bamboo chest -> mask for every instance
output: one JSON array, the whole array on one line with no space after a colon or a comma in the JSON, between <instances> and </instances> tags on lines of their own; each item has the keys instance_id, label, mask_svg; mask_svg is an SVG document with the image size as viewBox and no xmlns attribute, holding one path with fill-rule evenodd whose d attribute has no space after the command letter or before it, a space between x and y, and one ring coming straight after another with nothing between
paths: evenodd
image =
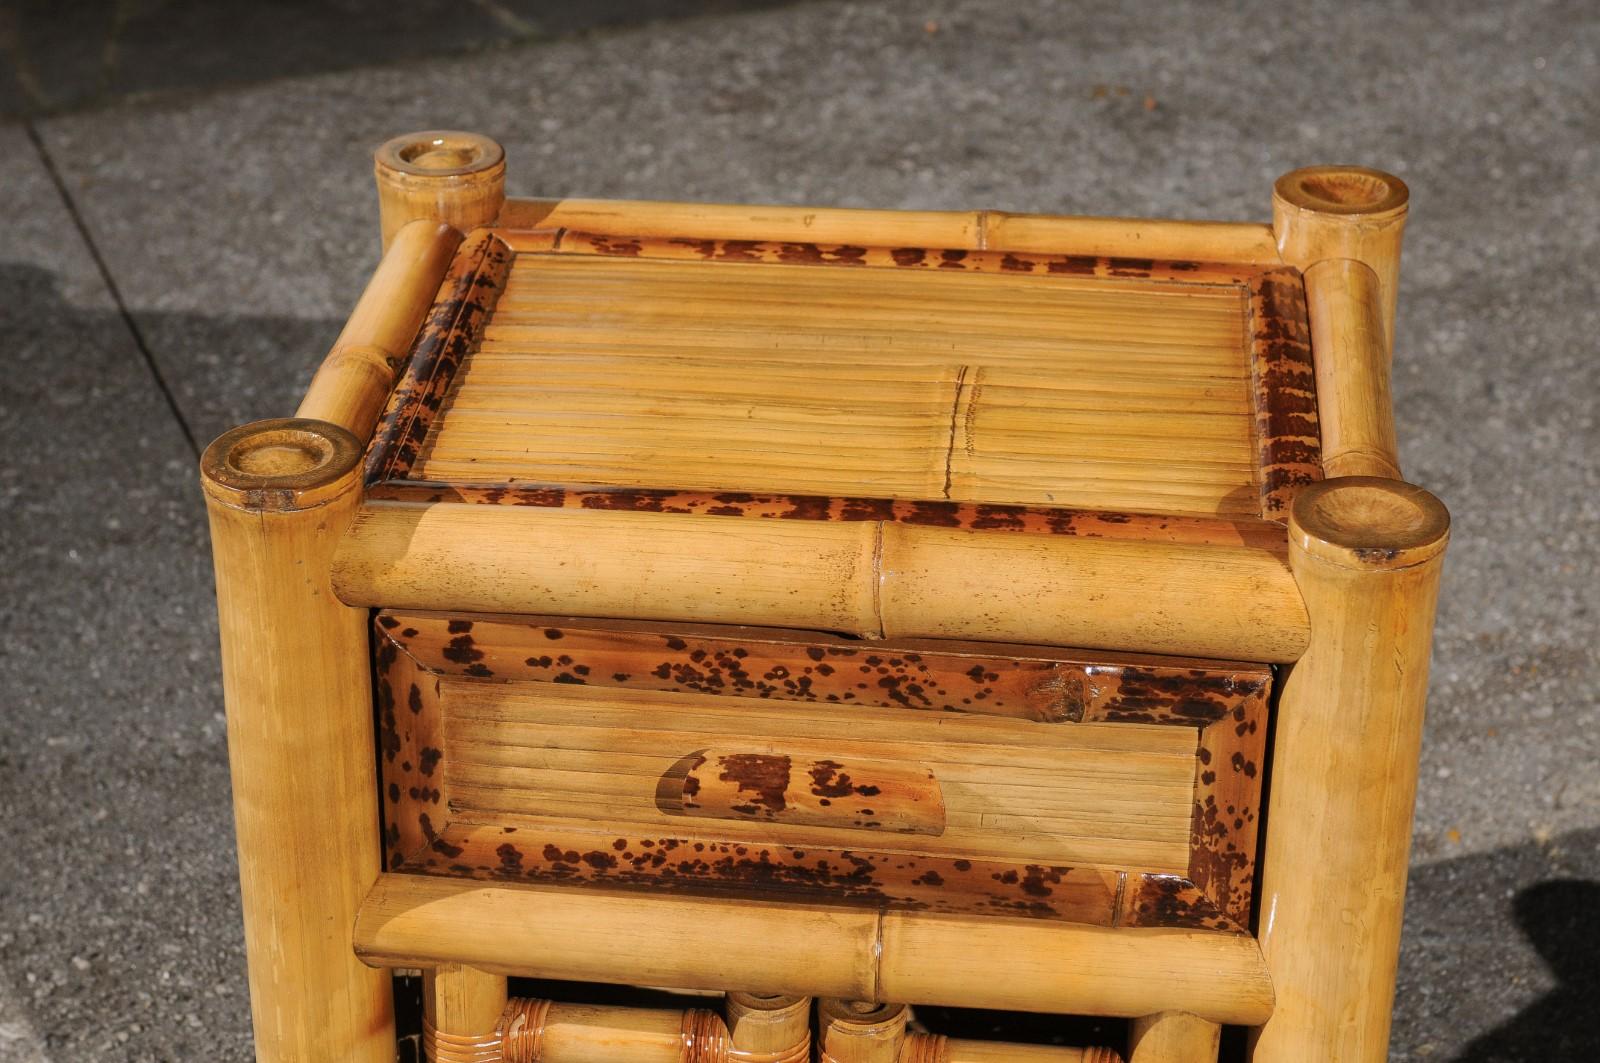
<instances>
[{"instance_id":1,"label":"bamboo chest","mask_svg":"<svg viewBox=\"0 0 1600 1063\"><path fill-rule=\"evenodd\" d=\"M294 417L235 428L206 451L255 1033L260 1060L393 1060L392 969L422 969L431 1060L926 1063L1216 1060L1223 1026L1245 1027L1248 1054L1260 1062L1385 1059L1433 609L1449 517L1436 498L1401 480L1388 387L1405 184L1353 166L1292 171L1275 185L1271 225L506 198L500 146L473 133L429 132L395 138L376 157L385 256ZM1126 1043L1069 1048L948 1039L910 1021L917 1004L1126 1018ZM718 1007L632 1008L516 996L510 976L722 993Z\"/></svg>"}]
</instances>

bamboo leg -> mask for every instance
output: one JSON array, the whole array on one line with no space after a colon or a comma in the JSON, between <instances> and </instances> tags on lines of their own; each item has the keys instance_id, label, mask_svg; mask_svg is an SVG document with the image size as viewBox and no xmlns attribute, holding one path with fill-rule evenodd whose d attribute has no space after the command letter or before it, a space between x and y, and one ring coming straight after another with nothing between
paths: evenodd
<instances>
[{"instance_id":1,"label":"bamboo leg","mask_svg":"<svg viewBox=\"0 0 1600 1063\"><path fill-rule=\"evenodd\" d=\"M895 1063L905 1041L909 1012L906 1005L826 998L818 1001L818 1024L821 1035L820 1063Z\"/></svg>"},{"instance_id":2,"label":"bamboo leg","mask_svg":"<svg viewBox=\"0 0 1600 1063\"><path fill-rule=\"evenodd\" d=\"M374 169L379 197L383 247L386 251L400 229L413 220L422 219L443 222L463 232L495 222L504 203L505 159L502 147L489 137L470 132L435 130L405 134L383 143L374 154Z\"/></svg>"},{"instance_id":3,"label":"bamboo leg","mask_svg":"<svg viewBox=\"0 0 1600 1063\"><path fill-rule=\"evenodd\" d=\"M1394 175L1362 167L1324 166L1294 170L1276 180L1273 196L1273 228L1283 261L1302 270L1325 259L1354 259L1373 269L1379 280L1386 351L1392 351L1402 239L1408 210L1409 190L1403 181Z\"/></svg>"},{"instance_id":4,"label":"bamboo leg","mask_svg":"<svg viewBox=\"0 0 1600 1063\"><path fill-rule=\"evenodd\" d=\"M805 1063L810 1060L811 1046L810 1016L811 998L787 995L765 995L731 991L725 999L725 1012L731 1047L739 1052L740 1063Z\"/></svg>"},{"instance_id":5,"label":"bamboo leg","mask_svg":"<svg viewBox=\"0 0 1600 1063\"><path fill-rule=\"evenodd\" d=\"M424 1052L429 1063L498 1063L502 1058L501 1020L507 1004L507 978L468 967L446 966L424 972Z\"/></svg>"},{"instance_id":6,"label":"bamboo leg","mask_svg":"<svg viewBox=\"0 0 1600 1063\"><path fill-rule=\"evenodd\" d=\"M1133 1019L1130 1025L1129 1063L1216 1063L1219 1049L1221 1028L1216 1024L1183 1012L1164 1012Z\"/></svg>"},{"instance_id":7,"label":"bamboo leg","mask_svg":"<svg viewBox=\"0 0 1600 1063\"><path fill-rule=\"evenodd\" d=\"M1311 645L1284 682L1278 713L1264 859L1259 936L1275 987L1276 1009L1253 1037L1254 1063L1300 1063L1311 1060L1370 1063L1386 1059L1434 609L1450 517L1440 502L1419 488L1394 480L1348 476L1304 487L1293 502L1290 525L1290 563L1311 617Z\"/></svg>"},{"instance_id":8,"label":"bamboo leg","mask_svg":"<svg viewBox=\"0 0 1600 1063\"><path fill-rule=\"evenodd\" d=\"M201 461L214 553L227 727L256 1052L261 1063L311 1063L327 1059L391 1063L395 1052L390 974L364 966L352 951L351 934L359 902L379 874L378 808L365 610L345 607L332 594L328 576L331 551L360 501L360 443L343 428L310 419L260 422L227 432L208 448Z\"/></svg>"}]
</instances>

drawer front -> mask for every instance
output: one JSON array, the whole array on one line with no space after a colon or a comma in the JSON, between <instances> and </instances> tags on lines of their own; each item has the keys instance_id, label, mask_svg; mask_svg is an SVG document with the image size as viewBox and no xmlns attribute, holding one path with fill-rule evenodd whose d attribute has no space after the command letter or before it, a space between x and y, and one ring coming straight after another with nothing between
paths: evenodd
<instances>
[{"instance_id":1,"label":"drawer front","mask_svg":"<svg viewBox=\"0 0 1600 1063\"><path fill-rule=\"evenodd\" d=\"M664 889L831 895L919 908L1016 912L1088 922L1233 927L1246 919L1268 674L1260 669L1140 658L1095 662L1032 647L861 643L808 634L602 625L594 621L380 614L376 628L390 870L539 881L580 881Z\"/></svg>"}]
</instances>

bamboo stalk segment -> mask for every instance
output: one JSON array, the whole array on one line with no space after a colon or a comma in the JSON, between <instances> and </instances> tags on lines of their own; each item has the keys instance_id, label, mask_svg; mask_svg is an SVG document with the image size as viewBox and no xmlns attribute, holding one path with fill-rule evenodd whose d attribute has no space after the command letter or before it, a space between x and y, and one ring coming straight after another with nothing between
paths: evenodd
<instances>
[{"instance_id":1,"label":"bamboo stalk segment","mask_svg":"<svg viewBox=\"0 0 1600 1063\"><path fill-rule=\"evenodd\" d=\"M846 1000L827 998L817 1001L820 1038L819 1063L896 1063L906 1039L906 1026L910 1011L904 1004L878 1003L868 1000Z\"/></svg>"},{"instance_id":2,"label":"bamboo stalk segment","mask_svg":"<svg viewBox=\"0 0 1600 1063\"><path fill-rule=\"evenodd\" d=\"M1025 536L1003 538L986 533L885 524L880 555L879 605L886 637L973 638L1109 648L1139 648L1217 658L1235 656L1274 662L1294 660L1305 647L1305 610L1278 556L1264 549L1080 540ZM1092 600L1094 609L1074 607Z\"/></svg>"},{"instance_id":3,"label":"bamboo stalk segment","mask_svg":"<svg viewBox=\"0 0 1600 1063\"><path fill-rule=\"evenodd\" d=\"M571 612L578 615L738 622L879 634L872 576L877 535L872 523L748 522L709 517L452 504L417 507L373 503L343 543L336 579L341 599L402 608L455 608L483 612Z\"/></svg>"},{"instance_id":4,"label":"bamboo stalk segment","mask_svg":"<svg viewBox=\"0 0 1600 1063\"><path fill-rule=\"evenodd\" d=\"M874 980L873 942L876 938L877 914L868 909L752 901L732 906L724 899L510 884L487 884L427 876L388 874L380 877L356 922L355 951L365 962L393 967L460 962L513 975L718 991L734 985L753 993L842 994L853 997L869 994Z\"/></svg>"},{"instance_id":5,"label":"bamboo stalk segment","mask_svg":"<svg viewBox=\"0 0 1600 1063\"><path fill-rule=\"evenodd\" d=\"M1137 1017L1130 1022L1129 1063L1216 1063L1220 1044L1221 1028L1216 1024L1182 1012L1163 1012L1148 1016Z\"/></svg>"},{"instance_id":6,"label":"bamboo stalk segment","mask_svg":"<svg viewBox=\"0 0 1600 1063\"><path fill-rule=\"evenodd\" d=\"M1270 228L1262 224L1019 214L996 211L957 212L893 211L783 206L755 206L613 200L509 198L498 221L506 229L565 229L611 235L789 242L874 244L883 246L1058 253L1270 265L1282 264Z\"/></svg>"},{"instance_id":7,"label":"bamboo stalk segment","mask_svg":"<svg viewBox=\"0 0 1600 1063\"><path fill-rule=\"evenodd\" d=\"M1367 264L1377 275L1380 290L1385 351L1392 351L1402 241L1409 203L1409 189L1399 177L1381 171L1353 166L1317 166L1292 171L1276 180L1273 195L1273 228L1283 261L1304 271L1323 259L1353 259Z\"/></svg>"},{"instance_id":8,"label":"bamboo stalk segment","mask_svg":"<svg viewBox=\"0 0 1600 1063\"><path fill-rule=\"evenodd\" d=\"M412 342L433 303L439 284L462 237L457 231L439 222L419 220L407 224L397 233L346 324L315 375L296 413L299 417L326 421L347 429L363 442L370 436Z\"/></svg>"},{"instance_id":9,"label":"bamboo stalk segment","mask_svg":"<svg viewBox=\"0 0 1600 1063\"><path fill-rule=\"evenodd\" d=\"M1450 517L1441 503L1422 489L1394 480L1350 476L1305 487L1294 501L1290 522L1291 562L1312 619L1312 643L1284 682L1277 718L1273 777L1293 783L1271 787L1262 877L1260 938L1280 1003L1272 1018L1255 1035L1255 1063L1293 1063L1310 1058L1380 1062L1387 1054L1434 609Z\"/></svg>"},{"instance_id":10,"label":"bamboo stalk segment","mask_svg":"<svg viewBox=\"0 0 1600 1063\"><path fill-rule=\"evenodd\" d=\"M930 913L889 912L884 915L876 997L964 1007L1134 1017L1169 1007L1189 1011L1220 1023L1249 1024L1262 1021L1273 1010L1273 989L1254 941L1245 935L1168 929L1138 930L1016 920L976 920Z\"/></svg>"},{"instance_id":11,"label":"bamboo stalk segment","mask_svg":"<svg viewBox=\"0 0 1600 1063\"><path fill-rule=\"evenodd\" d=\"M363 507L334 559L334 584L342 600L354 605L481 612L544 613L801 627L858 634L1029 642L1275 662L1298 658L1308 637L1304 609L1282 558L1269 548L1196 546L1001 532L973 532L877 522L745 521L719 517L443 503L424 505L371 503ZM1091 612L1069 607L1090 600L1103 604Z\"/></svg>"},{"instance_id":12,"label":"bamboo stalk segment","mask_svg":"<svg viewBox=\"0 0 1600 1063\"><path fill-rule=\"evenodd\" d=\"M504 205L505 159L502 146L484 135L469 132L437 130L403 134L384 143L374 153L374 172L378 191L383 244L386 250L404 225L418 219L437 220L463 232L493 223Z\"/></svg>"},{"instance_id":13,"label":"bamboo stalk segment","mask_svg":"<svg viewBox=\"0 0 1600 1063\"><path fill-rule=\"evenodd\" d=\"M987 210L982 213L985 248L1020 252L1081 254L1147 259L1240 263L1264 266L1282 265L1271 228L1261 223L1226 222L1018 214Z\"/></svg>"},{"instance_id":14,"label":"bamboo stalk segment","mask_svg":"<svg viewBox=\"0 0 1600 1063\"><path fill-rule=\"evenodd\" d=\"M1077 1048L958 1039L926 1034L911 1034L907 1038L897 1063L1122 1063L1120 1055L1111 1049L1100 1047Z\"/></svg>"},{"instance_id":15,"label":"bamboo stalk segment","mask_svg":"<svg viewBox=\"0 0 1600 1063\"><path fill-rule=\"evenodd\" d=\"M507 1004L507 982L506 977L456 965L443 965L423 973L425 1054L429 1063L499 1063L502 1058L500 1023Z\"/></svg>"},{"instance_id":16,"label":"bamboo stalk segment","mask_svg":"<svg viewBox=\"0 0 1600 1063\"><path fill-rule=\"evenodd\" d=\"M348 934L361 898L378 874L380 854L366 610L342 606L328 588L328 558L359 501L360 442L342 427L310 420L276 420L235 428L210 444L201 460L215 565L229 753L257 1059L271 1063L333 1058L361 1063L391 1063L395 1049L390 978L363 967L350 951Z\"/></svg>"},{"instance_id":17,"label":"bamboo stalk segment","mask_svg":"<svg viewBox=\"0 0 1600 1063\"><path fill-rule=\"evenodd\" d=\"M508 198L498 220L504 229L568 229L609 235L829 243L864 242L884 245L979 249L981 245L979 215L973 212L916 212L783 206L755 206L621 200Z\"/></svg>"},{"instance_id":18,"label":"bamboo stalk segment","mask_svg":"<svg viewBox=\"0 0 1600 1063\"><path fill-rule=\"evenodd\" d=\"M1366 264L1350 259L1324 259L1307 268L1304 275L1313 344L1324 470L1327 477L1370 476L1401 479L1390 386L1390 359L1384 328L1379 277Z\"/></svg>"},{"instance_id":19,"label":"bamboo stalk segment","mask_svg":"<svg viewBox=\"0 0 1600 1063\"><path fill-rule=\"evenodd\" d=\"M764 995L732 990L727 994L724 1004L726 1022L729 1030L730 1055L741 1063L809 1063L811 1052L811 999L803 996L774 994Z\"/></svg>"},{"instance_id":20,"label":"bamboo stalk segment","mask_svg":"<svg viewBox=\"0 0 1600 1063\"><path fill-rule=\"evenodd\" d=\"M701 1063L723 1063L726 1059L726 1033L719 1018L704 1012L586 1005L555 1002L548 1006L539 1054L520 1057L507 1053L506 1063ZM709 1039L701 1029L705 1016L714 1024Z\"/></svg>"},{"instance_id":21,"label":"bamboo stalk segment","mask_svg":"<svg viewBox=\"0 0 1600 1063\"><path fill-rule=\"evenodd\" d=\"M356 921L355 952L370 964L426 967L454 961L509 974L704 989L738 985L750 992L922 1001L933 1004L1132 1017L1174 1007L1223 1023L1260 1024L1272 1011L1272 988L1255 942L1245 935L1202 931L1094 927L1021 919L963 917L751 900L738 904L684 895L461 881L431 876L388 874L370 892Z\"/></svg>"}]
</instances>

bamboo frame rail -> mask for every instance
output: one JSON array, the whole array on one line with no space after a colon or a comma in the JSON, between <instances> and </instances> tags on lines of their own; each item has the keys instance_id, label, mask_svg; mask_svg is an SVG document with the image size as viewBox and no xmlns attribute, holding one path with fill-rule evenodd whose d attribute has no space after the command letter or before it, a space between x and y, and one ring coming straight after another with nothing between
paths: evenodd
<instances>
[{"instance_id":1,"label":"bamboo frame rail","mask_svg":"<svg viewBox=\"0 0 1600 1063\"><path fill-rule=\"evenodd\" d=\"M1401 478L1390 388L1390 357L1385 338L1379 277L1365 264L1349 259L1327 259L1308 267L1304 272L1314 350L1323 354L1314 358L1325 476L1362 476Z\"/></svg>"},{"instance_id":2,"label":"bamboo frame rail","mask_svg":"<svg viewBox=\"0 0 1600 1063\"><path fill-rule=\"evenodd\" d=\"M705 897L461 881L432 875L383 874L363 904L355 929L355 951L369 964L425 967L457 962L507 974L704 989L738 985L751 992L917 1001L961 1006L1132 1017L1167 1009L1184 1010L1220 1023L1259 1024L1272 1012L1272 989L1254 941L1242 934L1174 929L1107 928L1006 918L974 918L836 905L747 901L735 905Z\"/></svg>"},{"instance_id":3,"label":"bamboo frame rail","mask_svg":"<svg viewBox=\"0 0 1600 1063\"><path fill-rule=\"evenodd\" d=\"M1231 262L1270 267L1283 264L1271 227L1265 224L1018 214L986 210L970 212L918 212L786 206L731 205L614 200L510 198L501 211L497 224L508 229L567 229L610 235L870 244L1092 255L1131 255L1139 258Z\"/></svg>"},{"instance_id":4,"label":"bamboo frame rail","mask_svg":"<svg viewBox=\"0 0 1600 1063\"><path fill-rule=\"evenodd\" d=\"M439 222L418 219L407 224L397 234L339 336L315 374L296 416L338 424L364 443L369 438L420 327L435 300L439 285L462 238L459 232Z\"/></svg>"},{"instance_id":5,"label":"bamboo frame rail","mask_svg":"<svg viewBox=\"0 0 1600 1063\"><path fill-rule=\"evenodd\" d=\"M1309 638L1304 608L1281 555L1269 548L1209 546L934 528L880 522L750 521L721 517L444 503L419 506L377 502L366 504L341 544L333 566L335 591L347 605L515 613L560 612L583 616L757 624L832 630L870 637L976 638L1277 662L1296 660ZM1093 597L1100 605L1091 613L1060 609L1060 603Z\"/></svg>"},{"instance_id":6,"label":"bamboo frame rail","mask_svg":"<svg viewBox=\"0 0 1600 1063\"><path fill-rule=\"evenodd\" d=\"M360 442L343 428L320 421L288 419L246 425L224 434L209 446L200 460L214 555L229 752L257 1059L271 1063L333 1058L361 1063L392 1063L395 1049L391 989L386 974L365 969L350 951L348 934L360 899L379 871L378 803L366 610L340 604L328 590L328 554L359 501Z\"/></svg>"}]
</instances>

